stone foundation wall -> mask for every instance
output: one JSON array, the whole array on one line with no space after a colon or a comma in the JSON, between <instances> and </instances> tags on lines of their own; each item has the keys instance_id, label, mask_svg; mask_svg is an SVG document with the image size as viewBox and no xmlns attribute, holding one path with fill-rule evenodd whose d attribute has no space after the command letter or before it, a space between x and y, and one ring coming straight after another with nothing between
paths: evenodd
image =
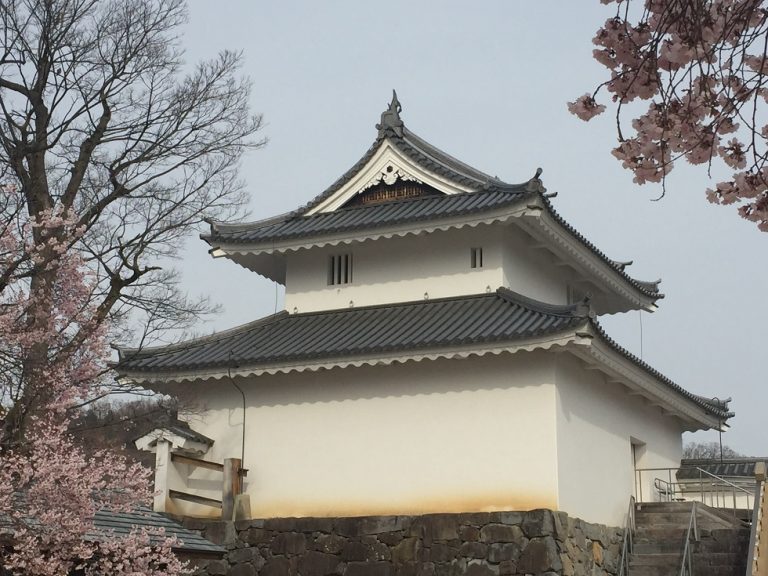
<instances>
[{"instance_id":1,"label":"stone foundation wall","mask_svg":"<svg viewBox=\"0 0 768 576\"><path fill-rule=\"evenodd\" d=\"M616 575L621 543L622 530L588 523L569 517L564 513L544 510L508 512L336 518L280 518L229 523L186 519L185 527L199 531L207 538L226 547L228 552L223 559L199 562L197 574L208 576L458 576L556 575L569 576L605 576Z\"/></svg>"}]
</instances>

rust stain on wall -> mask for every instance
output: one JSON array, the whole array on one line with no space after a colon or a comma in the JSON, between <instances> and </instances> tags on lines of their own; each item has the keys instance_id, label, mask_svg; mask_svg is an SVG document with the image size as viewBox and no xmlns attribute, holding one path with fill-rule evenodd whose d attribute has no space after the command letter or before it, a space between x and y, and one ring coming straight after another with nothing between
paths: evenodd
<instances>
[{"instance_id":1,"label":"rust stain on wall","mask_svg":"<svg viewBox=\"0 0 768 576\"><path fill-rule=\"evenodd\" d=\"M435 513L454 513L529 510L541 508L557 509L557 498L554 493L536 492L501 492L495 493L459 495L454 494L442 496L434 494L424 498L394 499L372 499L365 502L354 502L340 498L336 500L327 499L319 500L304 499L287 502L252 502L252 511L255 517L333 517L383 515L415 515Z\"/></svg>"}]
</instances>

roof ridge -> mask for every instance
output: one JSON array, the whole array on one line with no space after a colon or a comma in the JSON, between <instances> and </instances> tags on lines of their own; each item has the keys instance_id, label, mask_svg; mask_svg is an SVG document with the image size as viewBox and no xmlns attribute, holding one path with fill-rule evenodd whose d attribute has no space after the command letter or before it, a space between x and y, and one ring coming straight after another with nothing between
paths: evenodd
<instances>
[{"instance_id":1,"label":"roof ridge","mask_svg":"<svg viewBox=\"0 0 768 576\"><path fill-rule=\"evenodd\" d=\"M370 160L386 138L379 134L374 141L357 162L320 193L311 199L306 203L297 208L294 212L299 213L303 213L315 207L328 198L350 180L352 176L365 166Z\"/></svg>"},{"instance_id":2,"label":"roof ridge","mask_svg":"<svg viewBox=\"0 0 768 576\"><path fill-rule=\"evenodd\" d=\"M383 308L403 307L417 305L426 305L432 303L440 303L452 301L470 300L481 298L487 298L493 296L495 292L486 292L473 294L449 296L438 298L432 298L418 299L399 302L386 303L363 306L356 306L344 308L318 310L307 312L299 312L288 315L292 318L328 315L337 313L353 311L373 310Z\"/></svg>"},{"instance_id":3,"label":"roof ridge","mask_svg":"<svg viewBox=\"0 0 768 576\"><path fill-rule=\"evenodd\" d=\"M396 146L398 142L404 142L412 146L417 150L432 160L443 164L448 168L466 177L477 180L481 183L496 183L502 185L510 185L497 177L492 176L462 161L432 144L404 126L402 138L396 139L392 138Z\"/></svg>"}]
</instances>

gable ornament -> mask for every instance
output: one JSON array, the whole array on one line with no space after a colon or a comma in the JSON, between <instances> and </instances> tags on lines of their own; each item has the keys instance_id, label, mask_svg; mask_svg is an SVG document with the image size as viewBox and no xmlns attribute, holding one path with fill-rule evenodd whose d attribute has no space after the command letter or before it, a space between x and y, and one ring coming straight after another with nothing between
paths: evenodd
<instances>
[{"instance_id":1,"label":"gable ornament","mask_svg":"<svg viewBox=\"0 0 768 576\"><path fill-rule=\"evenodd\" d=\"M388 107L381 115L380 122L376 126L380 138L393 135L397 137L403 137L404 124L400 116L402 107L397 97L396 91L393 89L392 99Z\"/></svg>"}]
</instances>

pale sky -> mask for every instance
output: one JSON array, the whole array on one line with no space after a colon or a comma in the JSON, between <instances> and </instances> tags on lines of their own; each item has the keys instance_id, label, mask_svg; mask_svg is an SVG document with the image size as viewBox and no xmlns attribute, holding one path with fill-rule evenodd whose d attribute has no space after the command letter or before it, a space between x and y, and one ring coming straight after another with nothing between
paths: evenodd
<instances>
[{"instance_id":1,"label":"pale sky","mask_svg":"<svg viewBox=\"0 0 768 576\"><path fill-rule=\"evenodd\" d=\"M597 0L517 2L513 1L259 2L240 0L192 0L184 41L190 63L208 57L225 48L243 51L244 71L253 81L252 110L264 114L269 145L244 159L242 175L252 196L251 219L260 219L295 208L315 196L355 163L376 137L375 126L395 87L403 107L402 118L413 132L457 158L511 183L527 181L541 165L545 187L559 193L553 204L565 218L612 259L635 260L628 273L641 280L663 279L661 287L666 296L655 314L643 313L642 357L691 392L708 396L733 397L731 429L723 435L724 443L746 454L768 456L768 438L764 426L768 397L765 342L768 235L737 216L735 208L709 205L703 193L709 182L702 168L678 167L668 178L666 198L654 203L659 187L640 187L609 153L615 142L615 120L610 113L585 124L567 112L566 102L592 89L608 72L591 58L591 37L611 12ZM225 306L222 314L197 328L199 332L219 331L275 311L275 284L226 260L209 258L205 242L191 238L181 267L185 286L191 293L206 293ZM641 345L639 312L603 317L599 321L614 339L639 356ZM716 431L697 434L699 441L718 440Z\"/></svg>"}]
</instances>

